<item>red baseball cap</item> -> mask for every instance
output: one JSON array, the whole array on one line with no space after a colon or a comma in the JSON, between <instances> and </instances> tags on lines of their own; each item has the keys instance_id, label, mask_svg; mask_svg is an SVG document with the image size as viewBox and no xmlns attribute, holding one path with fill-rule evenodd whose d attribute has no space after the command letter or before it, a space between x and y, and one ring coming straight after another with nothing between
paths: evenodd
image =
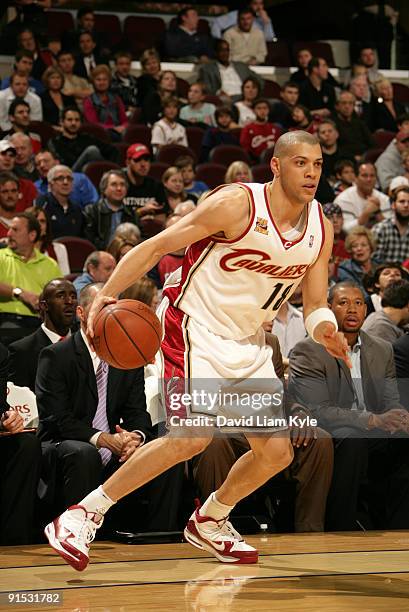
<instances>
[{"instance_id":1,"label":"red baseball cap","mask_svg":"<svg viewBox=\"0 0 409 612\"><path fill-rule=\"evenodd\" d=\"M409 140L409 132L408 132L404 130L400 130L396 135L395 137L398 142L404 142L408 140Z\"/></svg>"},{"instance_id":2,"label":"red baseball cap","mask_svg":"<svg viewBox=\"0 0 409 612\"><path fill-rule=\"evenodd\" d=\"M138 159L143 156L147 156L151 157L151 153L148 147L141 143L136 143L127 148L127 158L130 159Z\"/></svg>"}]
</instances>

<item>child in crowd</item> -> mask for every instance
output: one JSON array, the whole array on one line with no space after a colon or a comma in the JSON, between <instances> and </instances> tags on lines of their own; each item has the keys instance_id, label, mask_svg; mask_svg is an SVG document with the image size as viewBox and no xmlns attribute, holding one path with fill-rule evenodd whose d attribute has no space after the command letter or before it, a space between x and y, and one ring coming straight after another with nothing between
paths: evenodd
<instances>
[{"instance_id":1,"label":"child in crowd","mask_svg":"<svg viewBox=\"0 0 409 612\"><path fill-rule=\"evenodd\" d=\"M186 128L177 122L179 107L179 103L177 99L172 97L163 102L163 118L158 121L153 125L151 141L154 153L156 155L162 146L170 144L178 144L188 147Z\"/></svg>"},{"instance_id":2,"label":"child in crowd","mask_svg":"<svg viewBox=\"0 0 409 612\"><path fill-rule=\"evenodd\" d=\"M253 159L258 160L265 149L273 147L280 136L282 132L281 128L277 125L268 121L270 111L270 107L267 99L260 98L254 102L253 110L256 116L256 120L244 126L241 133L240 142L241 146L251 155Z\"/></svg>"},{"instance_id":3,"label":"child in crowd","mask_svg":"<svg viewBox=\"0 0 409 612\"><path fill-rule=\"evenodd\" d=\"M333 187L334 192L336 196L346 189L350 187L355 183L356 177L355 166L353 162L349 160L339 160L334 167L336 181Z\"/></svg>"},{"instance_id":4,"label":"child in crowd","mask_svg":"<svg viewBox=\"0 0 409 612\"><path fill-rule=\"evenodd\" d=\"M239 126L233 121L232 110L226 106L219 106L215 112L215 116L217 127L210 127L205 133L203 139L202 146L201 161L207 161L211 150L218 145L237 145L239 144L237 135L231 131Z\"/></svg>"},{"instance_id":5,"label":"child in crowd","mask_svg":"<svg viewBox=\"0 0 409 612\"><path fill-rule=\"evenodd\" d=\"M290 130L303 130L308 132L314 134L318 131L318 127L319 123L315 121L309 109L305 106L298 104L294 106L292 113L292 118L294 125Z\"/></svg>"},{"instance_id":6,"label":"child in crowd","mask_svg":"<svg viewBox=\"0 0 409 612\"><path fill-rule=\"evenodd\" d=\"M182 202L191 201L195 204L197 200L193 195L188 195L185 191L183 178L180 169L175 166L170 166L164 173L162 177L162 182L164 186L169 205L172 211L174 211L177 205Z\"/></svg>"},{"instance_id":7,"label":"child in crowd","mask_svg":"<svg viewBox=\"0 0 409 612\"><path fill-rule=\"evenodd\" d=\"M188 93L188 105L182 107L179 118L188 124L192 124L196 126L205 128L214 125L214 116L216 108L214 104L205 102L205 89L203 83L199 82L191 84Z\"/></svg>"},{"instance_id":8,"label":"child in crowd","mask_svg":"<svg viewBox=\"0 0 409 612\"><path fill-rule=\"evenodd\" d=\"M226 172L225 178L224 180L225 184L240 182L244 183L253 182L253 176L250 168L247 163L240 160L231 163Z\"/></svg>"},{"instance_id":9,"label":"child in crowd","mask_svg":"<svg viewBox=\"0 0 409 612\"><path fill-rule=\"evenodd\" d=\"M195 170L194 159L190 156L186 155L177 158L175 162L175 166L180 169L183 178L184 184L184 189L187 194L193 195L198 199L204 192L208 191L209 187L202 181L197 181L195 178Z\"/></svg>"}]
</instances>

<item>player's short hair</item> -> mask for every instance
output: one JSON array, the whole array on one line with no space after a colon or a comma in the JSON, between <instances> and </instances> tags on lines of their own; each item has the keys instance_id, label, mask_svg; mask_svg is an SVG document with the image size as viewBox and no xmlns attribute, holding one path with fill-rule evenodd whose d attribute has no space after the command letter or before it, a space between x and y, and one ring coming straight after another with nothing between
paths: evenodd
<instances>
[{"instance_id":1,"label":"player's short hair","mask_svg":"<svg viewBox=\"0 0 409 612\"><path fill-rule=\"evenodd\" d=\"M289 148L295 145L302 144L307 144L311 146L319 145L318 138L314 135L307 132L303 130L297 130L288 132L280 136L275 145L274 152L274 156L279 158L285 156Z\"/></svg>"},{"instance_id":2,"label":"player's short hair","mask_svg":"<svg viewBox=\"0 0 409 612\"><path fill-rule=\"evenodd\" d=\"M364 295L363 288L356 282L352 280L346 280L337 283L331 286L329 290L327 299L329 304L332 304L334 300L336 292L340 289L344 288L348 288L357 289L361 292L363 300L365 296Z\"/></svg>"}]
</instances>

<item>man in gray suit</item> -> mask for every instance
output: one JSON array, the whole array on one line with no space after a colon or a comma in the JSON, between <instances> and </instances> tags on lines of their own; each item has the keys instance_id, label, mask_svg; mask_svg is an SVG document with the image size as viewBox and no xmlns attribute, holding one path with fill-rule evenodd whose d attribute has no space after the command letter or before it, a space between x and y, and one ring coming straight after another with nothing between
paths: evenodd
<instances>
[{"instance_id":1,"label":"man in gray suit","mask_svg":"<svg viewBox=\"0 0 409 612\"><path fill-rule=\"evenodd\" d=\"M366 306L361 288L352 281L345 281L333 286L330 291L328 301L337 319L339 331L343 332L349 344L352 367L351 371L342 361L331 356L310 338L297 343L290 355L290 389L295 398L303 402L317 419L319 426L332 434L334 445L334 466L333 479L327 503L327 529L332 530L356 530L360 520L366 528L407 529L409 525L409 439L407 435L409 424L408 412L400 405L391 344L360 331L366 315ZM364 500L362 485L370 483Z\"/></svg>"},{"instance_id":2,"label":"man in gray suit","mask_svg":"<svg viewBox=\"0 0 409 612\"><path fill-rule=\"evenodd\" d=\"M242 97L242 92L241 88L244 80L251 76L259 81L261 90L264 88L264 81L243 62L230 62L230 47L228 42L224 40L217 40L215 46L215 54L216 60L207 63L201 66L199 72L199 80L203 82L206 88L207 93L213 95L217 95L221 97L230 99L234 102Z\"/></svg>"}]
</instances>

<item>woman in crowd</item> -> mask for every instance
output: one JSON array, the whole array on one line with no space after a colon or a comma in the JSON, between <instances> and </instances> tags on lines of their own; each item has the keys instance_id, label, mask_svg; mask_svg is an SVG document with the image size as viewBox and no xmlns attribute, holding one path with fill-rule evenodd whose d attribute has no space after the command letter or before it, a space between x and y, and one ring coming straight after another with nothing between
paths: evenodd
<instances>
[{"instance_id":1,"label":"woman in crowd","mask_svg":"<svg viewBox=\"0 0 409 612\"><path fill-rule=\"evenodd\" d=\"M45 91L41 95L42 110L44 119L56 129L60 129L60 119L61 111L66 107L76 107L76 101L74 96L62 94L62 91L64 87L65 79L61 69L50 65L45 71L42 78L43 83L45 87Z\"/></svg>"},{"instance_id":2,"label":"woman in crowd","mask_svg":"<svg viewBox=\"0 0 409 612\"><path fill-rule=\"evenodd\" d=\"M352 280L361 286L366 299L367 293L363 284L363 279L365 275L373 273L376 265L372 262L371 257L376 245L376 239L370 230L363 226L355 226L348 234L345 241L345 247L351 258L342 262L338 268L338 281Z\"/></svg>"},{"instance_id":3,"label":"woman in crowd","mask_svg":"<svg viewBox=\"0 0 409 612\"><path fill-rule=\"evenodd\" d=\"M117 263L135 246L137 245L139 241L132 240L128 238L117 236L112 239L107 248L107 252L111 254L114 258Z\"/></svg>"},{"instance_id":4,"label":"woman in crowd","mask_svg":"<svg viewBox=\"0 0 409 612\"><path fill-rule=\"evenodd\" d=\"M253 182L253 178L251 170L247 163L240 161L236 161L231 163L226 172L225 179L224 183L228 184L237 182L241 182L245 183L249 182Z\"/></svg>"},{"instance_id":5,"label":"woman in crowd","mask_svg":"<svg viewBox=\"0 0 409 612\"><path fill-rule=\"evenodd\" d=\"M176 74L170 70L165 70L160 76L157 89L147 94L142 104L142 121L148 124L152 125L162 117L163 111L163 102L172 97L177 97L181 101L177 94L177 81Z\"/></svg>"},{"instance_id":6,"label":"woman in crowd","mask_svg":"<svg viewBox=\"0 0 409 612\"><path fill-rule=\"evenodd\" d=\"M142 54L140 58L142 73L137 80L138 94L140 105L143 106L144 100L148 94L157 90L158 85L161 73L161 67L159 53L152 47L151 49L146 49Z\"/></svg>"},{"instance_id":7,"label":"woman in crowd","mask_svg":"<svg viewBox=\"0 0 409 612\"><path fill-rule=\"evenodd\" d=\"M133 284L120 295L121 299L131 299L140 301L149 306L155 312L159 302L159 295L158 290L153 280L145 276L144 276Z\"/></svg>"},{"instance_id":8,"label":"woman in crowd","mask_svg":"<svg viewBox=\"0 0 409 612\"><path fill-rule=\"evenodd\" d=\"M376 81L374 85L374 105L372 130L382 129L394 132L398 131L397 119L401 114L405 113L405 106L399 102L394 98L393 85L388 79L383 78Z\"/></svg>"},{"instance_id":9,"label":"woman in crowd","mask_svg":"<svg viewBox=\"0 0 409 612\"><path fill-rule=\"evenodd\" d=\"M164 173L162 177L162 182L164 186L170 208L173 212L177 205L183 202L191 201L195 204L198 200L195 196L187 194L184 189L184 183L182 174L180 169L175 166L170 166Z\"/></svg>"},{"instance_id":10,"label":"woman in crowd","mask_svg":"<svg viewBox=\"0 0 409 612\"><path fill-rule=\"evenodd\" d=\"M70 268L67 250L65 245L61 243L52 241L51 225L49 218L45 210L42 207L34 206L26 209L26 212L33 214L37 219L39 223L41 231L40 239L38 241L35 246L40 252L45 254L57 261L60 268L64 275L70 274Z\"/></svg>"},{"instance_id":11,"label":"woman in crowd","mask_svg":"<svg viewBox=\"0 0 409 612\"><path fill-rule=\"evenodd\" d=\"M91 81L94 88L94 93L84 100L84 117L87 122L98 124L110 132L112 140L117 141L121 141L121 136L128 125L128 119L126 113L125 107L120 97L114 94L110 91L111 77L111 72L107 65L99 65L91 71Z\"/></svg>"},{"instance_id":12,"label":"woman in crowd","mask_svg":"<svg viewBox=\"0 0 409 612\"><path fill-rule=\"evenodd\" d=\"M334 238L332 254L334 269L333 278L336 279L337 275L338 267L343 260L350 259L350 253L346 250L345 245L346 234L343 230L343 215L341 207L339 205L332 203L328 203L323 206L323 211L326 217L329 219L333 226L334 234Z\"/></svg>"},{"instance_id":13,"label":"woman in crowd","mask_svg":"<svg viewBox=\"0 0 409 612\"><path fill-rule=\"evenodd\" d=\"M138 227L134 223L130 222L125 222L118 225L114 233L113 239L119 237L129 241L138 244L141 240L141 233Z\"/></svg>"},{"instance_id":14,"label":"woman in crowd","mask_svg":"<svg viewBox=\"0 0 409 612\"><path fill-rule=\"evenodd\" d=\"M303 105L297 104L294 108L292 112L292 118L294 122L295 126L290 128L290 131L297 130L303 130L308 132L311 134L316 134L318 127L318 123L314 119L309 109Z\"/></svg>"},{"instance_id":15,"label":"woman in crowd","mask_svg":"<svg viewBox=\"0 0 409 612\"><path fill-rule=\"evenodd\" d=\"M242 99L236 102L235 105L238 111L238 124L241 128L248 123L256 120L256 116L253 110L253 104L256 99L260 97L261 94L259 81L254 77L247 77L242 84Z\"/></svg>"}]
</instances>

